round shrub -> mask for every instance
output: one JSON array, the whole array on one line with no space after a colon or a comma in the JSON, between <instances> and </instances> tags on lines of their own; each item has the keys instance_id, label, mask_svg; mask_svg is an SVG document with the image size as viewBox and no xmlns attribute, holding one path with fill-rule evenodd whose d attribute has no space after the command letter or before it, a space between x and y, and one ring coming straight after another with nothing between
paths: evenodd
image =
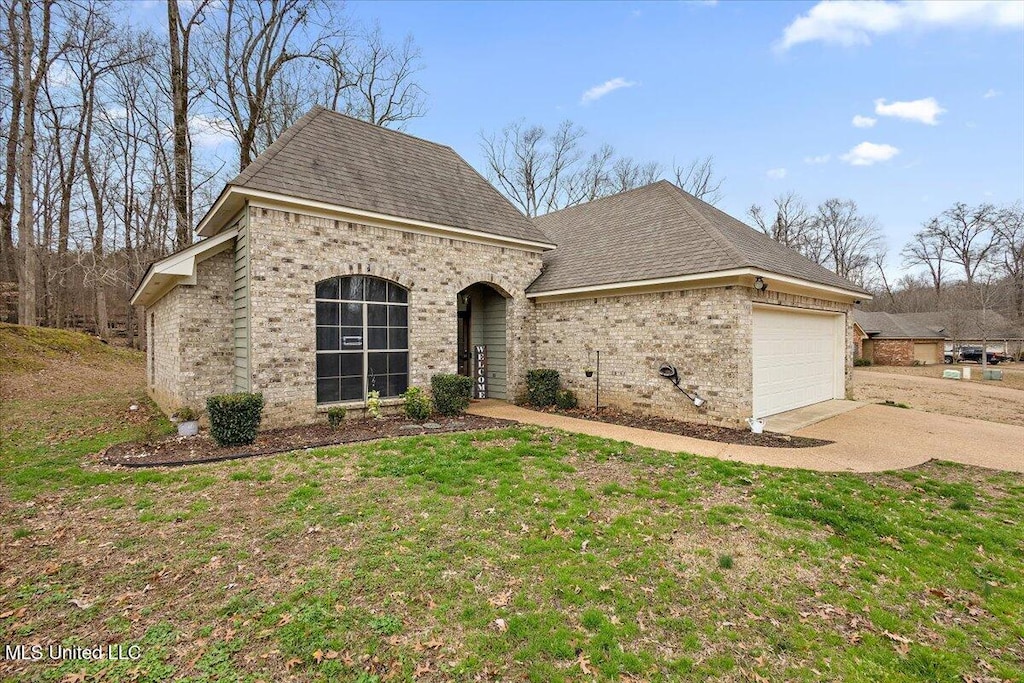
<instances>
[{"instance_id":1,"label":"round shrub","mask_svg":"<svg viewBox=\"0 0 1024 683\"><path fill-rule=\"evenodd\" d=\"M465 412L471 399L473 382L470 377L454 374L434 374L431 379L431 390L435 410L445 416L454 416Z\"/></svg>"},{"instance_id":2,"label":"round shrub","mask_svg":"<svg viewBox=\"0 0 1024 683\"><path fill-rule=\"evenodd\" d=\"M220 446L230 446L250 444L256 439L258 428L261 420L264 401L261 393L232 393L212 396L207 399L207 411L210 421L210 434Z\"/></svg>"},{"instance_id":3,"label":"round shrub","mask_svg":"<svg viewBox=\"0 0 1024 683\"><path fill-rule=\"evenodd\" d=\"M341 406L337 406L327 409L327 415L328 423L332 429L338 429L342 424L345 418L347 412L345 407Z\"/></svg>"},{"instance_id":4,"label":"round shrub","mask_svg":"<svg viewBox=\"0 0 1024 683\"><path fill-rule=\"evenodd\" d=\"M560 388L560 377L558 371L549 369L535 369L528 371L526 384L529 403L534 406L543 407L555 405L558 392Z\"/></svg>"},{"instance_id":5,"label":"round shrub","mask_svg":"<svg viewBox=\"0 0 1024 683\"><path fill-rule=\"evenodd\" d=\"M424 421L429 418L432 410L431 399L420 387L410 387L400 396L404 401L404 410L405 414L410 420L417 421Z\"/></svg>"},{"instance_id":6,"label":"round shrub","mask_svg":"<svg viewBox=\"0 0 1024 683\"><path fill-rule=\"evenodd\" d=\"M561 389L556 394L556 404L559 409L566 410L575 409L578 405L578 398L574 391L566 389Z\"/></svg>"}]
</instances>

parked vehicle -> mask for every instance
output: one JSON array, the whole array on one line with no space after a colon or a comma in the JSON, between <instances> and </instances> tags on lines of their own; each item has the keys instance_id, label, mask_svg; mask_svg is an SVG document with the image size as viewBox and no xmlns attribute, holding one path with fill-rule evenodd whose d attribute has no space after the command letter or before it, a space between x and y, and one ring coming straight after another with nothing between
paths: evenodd
<instances>
[{"instance_id":1,"label":"parked vehicle","mask_svg":"<svg viewBox=\"0 0 1024 683\"><path fill-rule=\"evenodd\" d=\"M965 346L960 348L959 353L959 362L972 362L982 364L982 358L983 349L979 346ZM1003 353L992 351L985 351L988 364L996 365L1006 359Z\"/></svg>"}]
</instances>

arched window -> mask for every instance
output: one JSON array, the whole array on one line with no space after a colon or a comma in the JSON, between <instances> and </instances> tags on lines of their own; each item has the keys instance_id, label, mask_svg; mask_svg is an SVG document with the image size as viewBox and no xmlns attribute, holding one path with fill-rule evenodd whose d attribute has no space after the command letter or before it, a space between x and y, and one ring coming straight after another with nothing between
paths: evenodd
<instances>
[{"instance_id":1,"label":"arched window","mask_svg":"<svg viewBox=\"0 0 1024 683\"><path fill-rule=\"evenodd\" d=\"M363 401L369 391L378 391L381 397L396 397L408 389L408 291L395 283L371 276L343 276L320 281L316 286L316 362L317 402L321 404L345 401Z\"/></svg>"}]
</instances>

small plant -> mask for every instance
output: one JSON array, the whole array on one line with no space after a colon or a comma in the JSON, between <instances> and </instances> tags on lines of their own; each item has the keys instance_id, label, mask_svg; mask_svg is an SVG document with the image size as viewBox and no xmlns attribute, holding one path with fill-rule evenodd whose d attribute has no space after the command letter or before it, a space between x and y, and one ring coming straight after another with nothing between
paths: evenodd
<instances>
[{"instance_id":1,"label":"small plant","mask_svg":"<svg viewBox=\"0 0 1024 683\"><path fill-rule=\"evenodd\" d=\"M241 392L211 396L207 400L207 410L210 420L210 432L215 441L222 446L229 446L250 444L256 439L258 427L261 421L264 402L262 394Z\"/></svg>"},{"instance_id":2,"label":"small plant","mask_svg":"<svg viewBox=\"0 0 1024 683\"><path fill-rule=\"evenodd\" d=\"M538 407L545 407L555 405L560 385L560 377L558 371L549 369L537 369L528 371L526 380L529 404Z\"/></svg>"},{"instance_id":3,"label":"small plant","mask_svg":"<svg viewBox=\"0 0 1024 683\"><path fill-rule=\"evenodd\" d=\"M455 374L434 374L431 379L431 390L434 406L438 413L450 417L463 413L468 406L471 398L473 382L471 378Z\"/></svg>"},{"instance_id":4,"label":"small plant","mask_svg":"<svg viewBox=\"0 0 1024 683\"><path fill-rule=\"evenodd\" d=\"M199 420L199 412L189 406L183 406L176 410L172 416L176 422L189 422Z\"/></svg>"},{"instance_id":5,"label":"small plant","mask_svg":"<svg viewBox=\"0 0 1024 683\"><path fill-rule=\"evenodd\" d=\"M402 622L398 617L391 615L382 615L371 620L370 625L373 631L380 635L394 635L400 632L402 628Z\"/></svg>"},{"instance_id":6,"label":"small plant","mask_svg":"<svg viewBox=\"0 0 1024 683\"><path fill-rule=\"evenodd\" d=\"M576 394L572 390L562 389L556 393L556 404L559 409L566 410L570 410L575 409L578 405L578 399Z\"/></svg>"},{"instance_id":7,"label":"small plant","mask_svg":"<svg viewBox=\"0 0 1024 683\"><path fill-rule=\"evenodd\" d=\"M400 396L404 401L404 410L405 414L410 420L417 421L423 421L429 418L432 408L430 397L420 387L410 387Z\"/></svg>"},{"instance_id":8,"label":"small plant","mask_svg":"<svg viewBox=\"0 0 1024 683\"><path fill-rule=\"evenodd\" d=\"M332 429L336 429L340 428L346 416L347 411L345 407L341 406L335 406L327 409L327 419L329 424Z\"/></svg>"},{"instance_id":9,"label":"small plant","mask_svg":"<svg viewBox=\"0 0 1024 683\"><path fill-rule=\"evenodd\" d=\"M592 378L595 372L594 368L590 367L588 367L584 369L584 373L587 378Z\"/></svg>"},{"instance_id":10,"label":"small plant","mask_svg":"<svg viewBox=\"0 0 1024 683\"><path fill-rule=\"evenodd\" d=\"M382 403L379 391L371 391L367 393L366 412L369 417L373 419L380 419L382 415L381 411Z\"/></svg>"},{"instance_id":11,"label":"small plant","mask_svg":"<svg viewBox=\"0 0 1024 683\"><path fill-rule=\"evenodd\" d=\"M872 366L872 361L867 358L855 358L853 362L854 366L861 367Z\"/></svg>"},{"instance_id":12,"label":"small plant","mask_svg":"<svg viewBox=\"0 0 1024 683\"><path fill-rule=\"evenodd\" d=\"M951 505L951 509L956 510L962 511L966 511L970 510L970 504L967 500L961 499L956 499Z\"/></svg>"},{"instance_id":13,"label":"small plant","mask_svg":"<svg viewBox=\"0 0 1024 683\"><path fill-rule=\"evenodd\" d=\"M718 556L718 565L721 569L725 569L727 570L733 568L733 557L728 554L723 554Z\"/></svg>"}]
</instances>

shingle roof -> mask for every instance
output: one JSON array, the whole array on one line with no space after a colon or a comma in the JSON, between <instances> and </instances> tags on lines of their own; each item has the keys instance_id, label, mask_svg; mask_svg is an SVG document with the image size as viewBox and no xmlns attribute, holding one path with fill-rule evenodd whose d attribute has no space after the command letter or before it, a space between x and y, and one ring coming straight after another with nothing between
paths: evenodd
<instances>
[{"instance_id":1,"label":"shingle roof","mask_svg":"<svg viewBox=\"0 0 1024 683\"><path fill-rule=\"evenodd\" d=\"M283 194L304 199L523 240L548 243L546 236L451 148L361 121L317 106L302 117L228 184L234 186Z\"/></svg>"},{"instance_id":2,"label":"shingle roof","mask_svg":"<svg viewBox=\"0 0 1024 683\"><path fill-rule=\"evenodd\" d=\"M893 339L942 339L946 337L942 325L931 325L921 321L912 320L907 314L895 314L883 312L867 312L854 309L853 314L853 319L864 331L870 338Z\"/></svg>"},{"instance_id":3,"label":"shingle roof","mask_svg":"<svg viewBox=\"0 0 1024 683\"><path fill-rule=\"evenodd\" d=\"M544 270L528 290L535 293L573 288L655 279L749 267L866 294L863 289L666 181L660 181L647 186L534 218L534 222L558 247L544 255Z\"/></svg>"},{"instance_id":4,"label":"shingle roof","mask_svg":"<svg viewBox=\"0 0 1024 683\"><path fill-rule=\"evenodd\" d=\"M968 310L943 311L897 314L902 319L932 328L945 328L947 337L952 338L981 340L984 336L992 339L1003 338L1024 338L1024 331L998 312L991 310Z\"/></svg>"}]
</instances>

